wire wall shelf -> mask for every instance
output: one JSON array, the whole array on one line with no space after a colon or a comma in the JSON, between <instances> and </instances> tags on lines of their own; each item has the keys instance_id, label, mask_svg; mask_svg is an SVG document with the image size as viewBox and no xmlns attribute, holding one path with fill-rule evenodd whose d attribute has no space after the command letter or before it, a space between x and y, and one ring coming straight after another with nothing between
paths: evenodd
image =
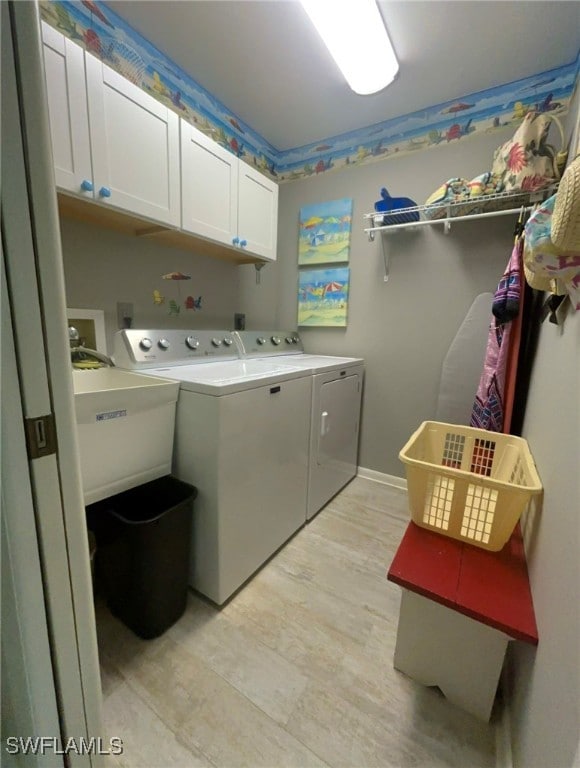
<instances>
[{"instance_id":1,"label":"wire wall shelf","mask_svg":"<svg viewBox=\"0 0 580 768\"><path fill-rule=\"evenodd\" d=\"M457 201L397 209L390 212L376 212L364 214L363 219L371 224L363 229L371 242L375 240L376 233L392 235L396 232L441 224L446 235L450 231L452 222L457 222L495 217L505 215L517 215L524 211L529 212L537 204L554 194L557 188L557 183L533 192L522 191L484 195ZM387 282L389 277L389 258L384 240L381 236L385 272L384 281Z\"/></svg>"},{"instance_id":2,"label":"wire wall shelf","mask_svg":"<svg viewBox=\"0 0 580 768\"><path fill-rule=\"evenodd\" d=\"M445 232L450 231L451 221L462 221L520 213L522 207L529 209L535 204L544 200L556 191L557 185L552 185L534 192L522 192L498 193L469 198L449 203L443 203L398 209L391 212L376 212L364 214L364 220L370 222L370 226L364 229L370 240L374 240L375 233L387 234L404 229L410 229L430 225L443 224Z\"/></svg>"}]
</instances>

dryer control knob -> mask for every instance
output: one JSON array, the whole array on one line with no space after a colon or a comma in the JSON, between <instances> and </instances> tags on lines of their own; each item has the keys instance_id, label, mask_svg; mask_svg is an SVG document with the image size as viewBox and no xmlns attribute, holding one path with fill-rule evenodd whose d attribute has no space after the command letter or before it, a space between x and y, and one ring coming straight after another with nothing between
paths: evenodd
<instances>
[{"instance_id":1,"label":"dryer control knob","mask_svg":"<svg viewBox=\"0 0 580 768\"><path fill-rule=\"evenodd\" d=\"M187 347L193 350L197 349L199 346L199 340L192 336L188 336L186 339L186 343Z\"/></svg>"},{"instance_id":2,"label":"dryer control knob","mask_svg":"<svg viewBox=\"0 0 580 768\"><path fill-rule=\"evenodd\" d=\"M165 338L161 338L160 340L159 338L158 344L159 348L166 350L170 348L170 344L169 340Z\"/></svg>"},{"instance_id":3,"label":"dryer control knob","mask_svg":"<svg viewBox=\"0 0 580 768\"><path fill-rule=\"evenodd\" d=\"M261 345L263 345L266 343L266 339L262 337L258 337L257 339L257 343Z\"/></svg>"},{"instance_id":4,"label":"dryer control knob","mask_svg":"<svg viewBox=\"0 0 580 768\"><path fill-rule=\"evenodd\" d=\"M213 337L215 338L212 338L211 342L214 347L218 347L221 346L222 342L220 338L219 340L217 337Z\"/></svg>"},{"instance_id":5,"label":"dryer control knob","mask_svg":"<svg viewBox=\"0 0 580 768\"><path fill-rule=\"evenodd\" d=\"M281 338L277 336L272 336L271 339L272 343L276 346L278 346L281 342Z\"/></svg>"},{"instance_id":6,"label":"dryer control knob","mask_svg":"<svg viewBox=\"0 0 580 768\"><path fill-rule=\"evenodd\" d=\"M233 339L230 337L224 337L223 342L226 346L230 347L233 343Z\"/></svg>"},{"instance_id":7,"label":"dryer control knob","mask_svg":"<svg viewBox=\"0 0 580 768\"><path fill-rule=\"evenodd\" d=\"M150 350L152 346L152 340L146 337L142 339L141 339L139 343L139 345L141 349L146 351Z\"/></svg>"}]
</instances>

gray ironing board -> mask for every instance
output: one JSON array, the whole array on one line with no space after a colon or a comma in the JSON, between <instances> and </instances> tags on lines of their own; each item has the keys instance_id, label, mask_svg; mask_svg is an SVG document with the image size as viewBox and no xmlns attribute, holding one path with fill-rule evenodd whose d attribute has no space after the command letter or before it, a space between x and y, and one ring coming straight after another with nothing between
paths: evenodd
<instances>
[{"instance_id":1,"label":"gray ironing board","mask_svg":"<svg viewBox=\"0 0 580 768\"><path fill-rule=\"evenodd\" d=\"M442 366L435 420L442 422L469 425L472 408L483 367L489 328L492 316L491 312L493 293L483 293L476 297L447 352Z\"/></svg>"}]
</instances>

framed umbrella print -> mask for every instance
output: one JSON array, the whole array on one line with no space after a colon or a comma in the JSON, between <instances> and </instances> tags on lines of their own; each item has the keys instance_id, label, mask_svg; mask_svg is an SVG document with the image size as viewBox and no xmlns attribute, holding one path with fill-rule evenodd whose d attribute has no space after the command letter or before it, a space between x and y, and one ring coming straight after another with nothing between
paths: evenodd
<instances>
[{"instance_id":1,"label":"framed umbrella print","mask_svg":"<svg viewBox=\"0 0 580 768\"><path fill-rule=\"evenodd\" d=\"M348 262L350 254L350 246L353 200L349 198L304 206L300 211L298 261L299 266L310 266L315 264Z\"/></svg>"},{"instance_id":2,"label":"framed umbrella print","mask_svg":"<svg viewBox=\"0 0 580 768\"><path fill-rule=\"evenodd\" d=\"M347 325L348 294L349 290L350 269L346 267L332 267L324 269L304 269L299 271L298 300L298 326L308 326L343 327Z\"/></svg>"}]
</instances>

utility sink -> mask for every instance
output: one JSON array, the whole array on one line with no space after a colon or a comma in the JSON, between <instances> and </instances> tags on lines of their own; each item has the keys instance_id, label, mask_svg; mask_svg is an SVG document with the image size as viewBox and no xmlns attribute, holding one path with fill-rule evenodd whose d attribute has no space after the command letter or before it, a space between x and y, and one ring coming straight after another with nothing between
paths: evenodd
<instances>
[{"instance_id":1,"label":"utility sink","mask_svg":"<svg viewBox=\"0 0 580 768\"><path fill-rule=\"evenodd\" d=\"M175 413L179 387L178 382L107 367L97 369L77 370L72 372L84 499L87 505L170 473L172 461Z\"/></svg>"}]
</instances>

